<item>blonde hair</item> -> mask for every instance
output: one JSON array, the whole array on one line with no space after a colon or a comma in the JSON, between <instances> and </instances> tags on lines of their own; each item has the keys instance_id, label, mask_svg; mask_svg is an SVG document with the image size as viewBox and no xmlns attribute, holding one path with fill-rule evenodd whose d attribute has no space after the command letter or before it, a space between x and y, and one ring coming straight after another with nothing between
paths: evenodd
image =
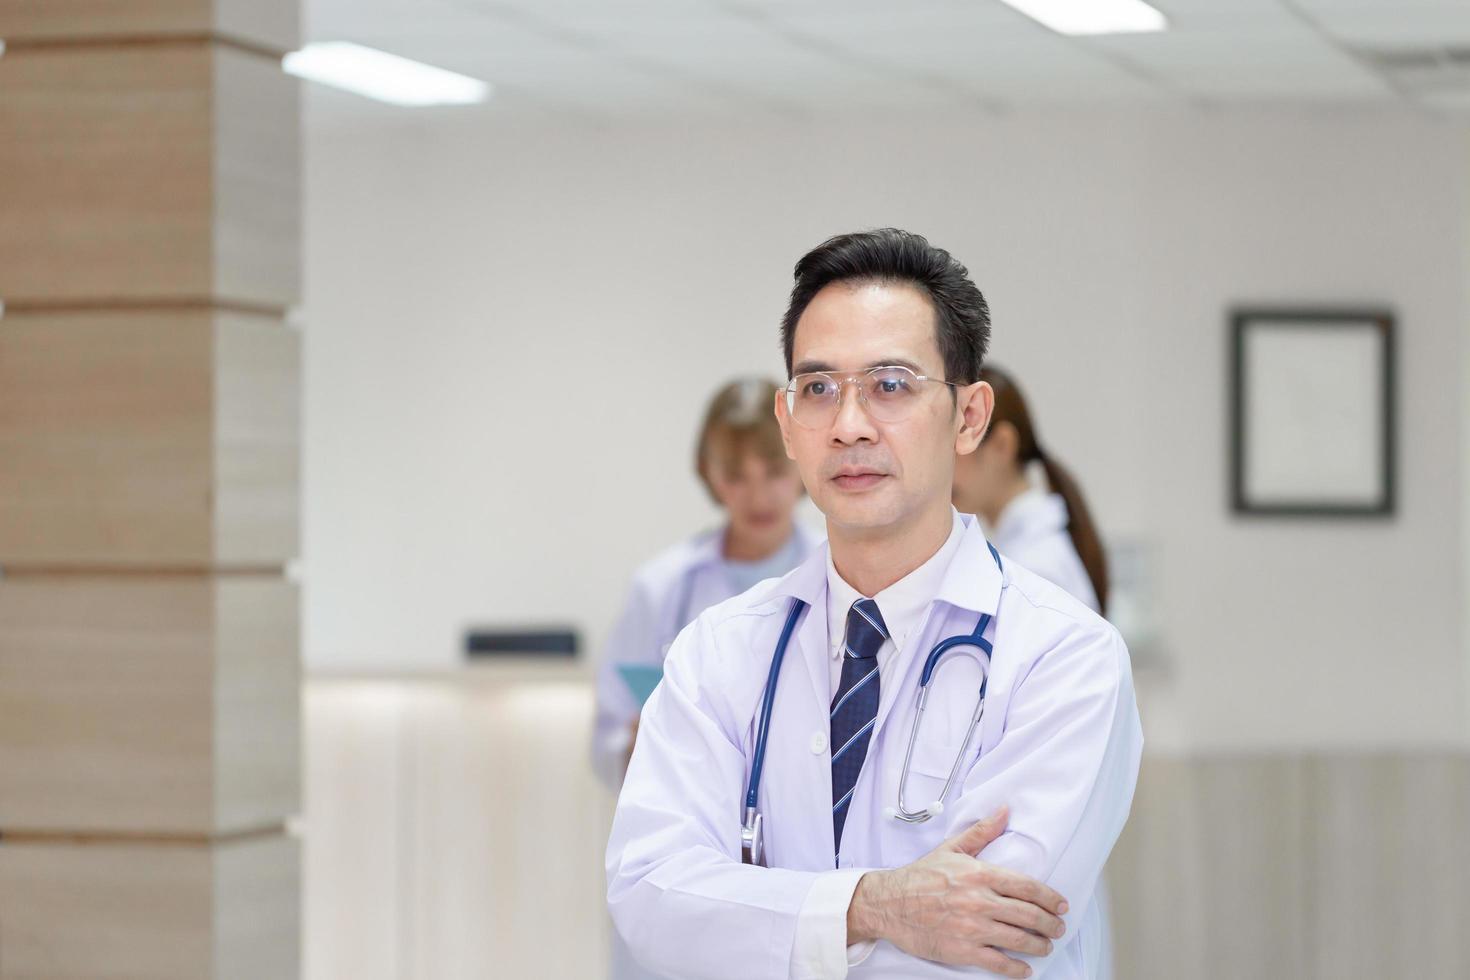
<instances>
[{"instance_id":1,"label":"blonde hair","mask_svg":"<svg viewBox=\"0 0 1470 980\"><path fill-rule=\"evenodd\" d=\"M784 466L788 463L779 426L774 413L774 401L779 389L774 383L759 377L733 380L717 391L707 407L696 444L695 471L713 497L709 474L710 457L715 455L726 469L736 469L744 456L751 453L768 462Z\"/></svg>"}]
</instances>

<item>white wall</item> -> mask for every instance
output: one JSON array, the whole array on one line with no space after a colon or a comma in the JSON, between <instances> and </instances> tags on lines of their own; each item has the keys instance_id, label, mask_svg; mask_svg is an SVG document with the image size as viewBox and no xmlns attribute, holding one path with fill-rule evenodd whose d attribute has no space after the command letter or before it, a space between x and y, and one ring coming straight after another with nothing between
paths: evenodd
<instances>
[{"instance_id":1,"label":"white wall","mask_svg":"<svg viewBox=\"0 0 1470 980\"><path fill-rule=\"evenodd\" d=\"M993 305L996 357L1024 378L1050 446L1078 472L1107 535L1151 544L1170 673L1147 722L1155 748L1438 744L1470 738L1463 615L1465 276L1465 154L1460 128L1404 117L1262 112L1065 114L815 126L738 124L577 132L499 128L443 116L420 128L309 134L307 195L306 652L311 667L436 666L454 661L465 623L575 622L596 643L614 615L633 564L713 516L688 470L691 435L703 398L732 373L780 373L776 327L795 258L832 232L890 223L921 231L965 260ZM1226 310L1233 302L1386 303L1400 314L1400 511L1391 522L1238 521L1226 508Z\"/></svg>"}]
</instances>

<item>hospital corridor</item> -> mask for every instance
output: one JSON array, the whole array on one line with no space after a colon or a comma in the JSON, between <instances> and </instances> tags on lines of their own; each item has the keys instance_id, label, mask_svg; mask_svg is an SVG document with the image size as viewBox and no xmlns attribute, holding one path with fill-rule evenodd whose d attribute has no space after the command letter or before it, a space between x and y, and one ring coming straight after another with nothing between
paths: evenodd
<instances>
[{"instance_id":1,"label":"hospital corridor","mask_svg":"<svg viewBox=\"0 0 1470 980\"><path fill-rule=\"evenodd\" d=\"M0 0L0 980L841 980L969 977L1067 980L1467 980L1470 963L1470 2L1436 0Z\"/></svg>"}]
</instances>

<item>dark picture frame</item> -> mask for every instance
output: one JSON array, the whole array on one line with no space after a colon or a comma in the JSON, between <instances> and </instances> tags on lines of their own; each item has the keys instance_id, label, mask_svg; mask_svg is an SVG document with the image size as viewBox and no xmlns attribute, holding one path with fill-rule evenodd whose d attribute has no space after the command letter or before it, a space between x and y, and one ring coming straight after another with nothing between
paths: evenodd
<instances>
[{"instance_id":1,"label":"dark picture frame","mask_svg":"<svg viewBox=\"0 0 1470 980\"><path fill-rule=\"evenodd\" d=\"M1395 317L1385 309L1283 308L1239 308L1230 312L1230 495L1233 513L1244 515L1346 518L1388 517L1395 512L1396 433L1395 428Z\"/></svg>"}]
</instances>

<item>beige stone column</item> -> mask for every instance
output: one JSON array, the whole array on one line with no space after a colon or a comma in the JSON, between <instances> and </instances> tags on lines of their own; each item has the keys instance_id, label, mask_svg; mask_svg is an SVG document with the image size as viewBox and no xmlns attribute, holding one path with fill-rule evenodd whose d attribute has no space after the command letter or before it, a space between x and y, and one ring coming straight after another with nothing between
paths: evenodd
<instances>
[{"instance_id":1,"label":"beige stone column","mask_svg":"<svg viewBox=\"0 0 1470 980\"><path fill-rule=\"evenodd\" d=\"M297 0L0 0L0 399L0 978L282 978L299 974L299 847L284 828L300 806L298 596L284 569L298 549L299 338L284 316L299 297L299 93L279 57L297 44Z\"/></svg>"}]
</instances>

